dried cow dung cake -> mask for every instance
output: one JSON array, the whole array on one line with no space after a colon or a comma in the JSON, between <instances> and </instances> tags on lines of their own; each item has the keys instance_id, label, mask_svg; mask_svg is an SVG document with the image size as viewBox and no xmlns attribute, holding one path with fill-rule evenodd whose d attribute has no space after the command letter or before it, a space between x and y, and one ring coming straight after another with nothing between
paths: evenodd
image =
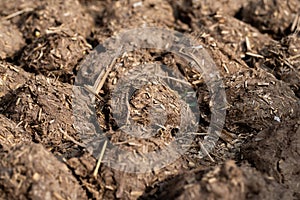
<instances>
[{"instance_id":1,"label":"dried cow dung cake","mask_svg":"<svg viewBox=\"0 0 300 200\"><path fill-rule=\"evenodd\" d=\"M245 158L254 166L259 170L266 173L269 176L274 178L277 182L286 184L290 190L289 193L293 193L294 197L300 197L300 185L294 183L299 182L300 178L299 159L300 161L300 150L299 146L300 142L300 126L299 113L297 118L281 125L278 125L268 129L263 130L254 138L246 144L242 146L242 153Z\"/></svg>"},{"instance_id":2,"label":"dried cow dung cake","mask_svg":"<svg viewBox=\"0 0 300 200\"><path fill-rule=\"evenodd\" d=\"M297 20L297 13L299 16L300 8L299 0L286 0L288 1L276 0L269 1L263 0L252 0L242 9L239 17L244 21L252 25L257 28L262 32L267 33L274 34L274 38L279 38L287 34L296 30L291 29L294 21Z\"/></svg>"},{"instance_id":3,"label":"dried cow dung cake","mask_svg":"<svg viewBox=\"0 0 300 200\"><path fill-rule=\"evenodd\" d=\"M0 164L1 168L0 177L0 198L3 199L87 199L86 194L72 174L64 164L59 161L54 155L45 150L45 148L40 144L35 144L31 143L31 144L18 145L6 152L5 151L0 153Z\"/></svg>"},{"instance_id":4,"label":"dried cow dung cake","mask_svg":"<svg viewBox=\"0 0 300 200\"><path fill-rule=\"evenodd\" d=\"M281 195L283 199L289 199L293 196L285 188L274 181L265 177L258 171L251 169L247 166L243 165L239 168L232 160L228 160L221 165L215 167L210 170L197 170L190 172L186 172L172 178L161 183L156 184L156 187L144 194L141 199L173 199L177 200L192 199L276 199L277 195Z\"/></svg>"},{"instance_id":5,"label":"dried cow dung cake","mask_svg":"<svg viewBox=\"0 0 300 200\"><path fill-rule=\"evenodd\" d=\"M93 19L89 14L85 12L81 4L76 0L52 0L48 1L43 1L38 4L40 5L30 12L26 13L24 17L22 17L18 23L20 25L20 29L23 33L26 39L33 39L44 35L53 32L58 32L59 30L70 31L86 36L90 33L91 28L93 24Z\"/></svg>"},{"instance_id":6,"label":"dried cow dung cake","mask_svg":"<svg viewBox=\"0 0 300 200\"><path fill-rule=\"evenodd\" d=\"M199 17L199 21L196 21L193 26L194 29L200 32L204 29L214 38L224 45L223 48L226 49L234 54L236 58L243 59L247 59L247 54L252 54L256 53L261 46L271 42L271 38L265 34L260 33L257 29L244 22L240 21L233 17L224 15L218 13L212 16L203 16Z\"/></svg>"},{"instance_id":7,"label":"dried cow dung cake","mask_svg":"<svg viewBox=\"0 0 300 200\"><path fill-rule=\"evenodd\" d=\"M292 36L285 37L279 42L274 41L271 43L266 45L261 48L260 53L265 59L257 59L257 61L262 68L270 73L274 74L275 77L287 83L292 89L299 98L300 96L300 59L299 55L300 49L300 38L295 35L290 35Z\"/></svg>"},{"instance_id":8,"label":"dried cow dung cake","mask_svg":"<svg viewBox=\"0 0 300 200\"><path fill-rule=\"evenodd\" d=\"M292 90L283 82L277 80L271 75L266 73L260 69L255 70L249 70L241 71L236 74L232 74L232 76L225 79L225 84L230 87L227 90L227 98L228 102L231 106L227 111L226 122L225 126L229 126L233 130L238 127L246 130L243 131L255 130L259 131L265 128L271 127L275 124L286 123L297 114L297 110L299 106L298 100Z\"/></svg>"},{"instance_id":9,"label":"dried cow dung cake","mask_svg":"<svg viewBox=\"0 0 300 200\"><path fill-rule=\"evenodd\" d=\"M0 19L0 59L4 59L12 56L25 45L24 39L23 39L22 35L16 26L12 24L8 21L1 21Z\"/></svg>"},{"instance_id":10,"label":"dried cow dung cake","mask_svg":"<svg viewBox=\"0 0 300 200\"><path fill-rule=\"evenodd\" d=\"M2 100L0 105L4 110L4 114L22 127L29 133L30 133L33 141L41 143L49 149L53 149L62 153L66 152L67 150L66 146L62 145L66 141L63 139L69 139L69 136L75 137L75 131L73 127L71 104L71 85L59 82L59 81L39 75L32 79L26 82L24 86L19 88L11 98L5 100Z\"/></svg>"},{"instance_id":11,"label":"dried cow dung cake","mask_svg":"<svg viewBox=\"0 0 300 200\"><path fill-rule=\"evenodd\" d=\"M47 76L59 78L64 82L70 82L70 78L74 75L75 68L83 57L84 57L91 48L90 46L82 36L78 35L70 35L62 32L60 33L56 33L44 36L36 40L31 44L26 47L22 53L21 58L21 63L26 70L39 74L43 74Z\"/></svg>"}]
</instances>

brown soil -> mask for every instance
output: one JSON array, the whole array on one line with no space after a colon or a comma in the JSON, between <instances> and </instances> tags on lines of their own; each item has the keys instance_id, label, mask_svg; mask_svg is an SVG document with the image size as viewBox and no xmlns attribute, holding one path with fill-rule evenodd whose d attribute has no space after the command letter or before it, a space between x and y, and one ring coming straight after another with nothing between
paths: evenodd
<instances>
[{"instance_id":1,"label":"brown soil","mask_svg":"<svg viewBox=\"0 0 300 200\"><path fill-rule=\"evenodd\" d=\"M4 0L0 2L0 199L300 199L300 108L300 4L298 0L271 1L263 0L169 1L148 0L138 1L54 0L48 1L18 0L14 1ZM128 173L116 170L104 162L94 176L97 160L89 151L84 140L75 129L74 122L72 85L82 60L99 44L120 31L145 26L153 26L166 28L195 36L196 42L202 45L212 57L223 79L227 100L226 120L221 136L210 156L201 157L198 153L202 147L203 135L196 135L187 152L172 163L161 169L155 169L147 173ZM128 101L127 111L120 109L121 118L140 125L150 125L151 108L167 119L156 134L146 139L140 139L141 131L131 130L135 137L123 133L117 125L111 108L115 106L111 100L112 92L127 74L133 72L140 63L146 66L163 64L184 76L197 92L200 122L198 129L199 133L206 133L211 119L209 91L200 74L190 69L188 64L174 54L150 49L144 49L126 53L117 59L97 98L96 111L100 127L112 143L120 145L124 149L140 155L163 148L180 136L177 132L183 108L176 92L161 83L150 83L137 90ZM119 158L107 149L105 153L115 159Z\"/></svg>"}]
</instances>

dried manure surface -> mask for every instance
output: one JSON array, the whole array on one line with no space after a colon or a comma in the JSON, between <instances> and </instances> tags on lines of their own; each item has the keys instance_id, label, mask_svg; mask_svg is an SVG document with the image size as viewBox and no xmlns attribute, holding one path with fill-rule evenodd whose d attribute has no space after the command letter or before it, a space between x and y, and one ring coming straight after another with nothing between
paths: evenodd
<instances>
[{"instance_id":1,"label":"dried manure surface","mask_svg":"<svg viewBox=\"0 0 300 200\"><path fill-rule=\"evenodd\" d=\"M119 1L107 0L102 1L92 0L0 0L0 199L256 199L300 199L300 0L203 0L199 1L189 0L123 0ZM203 150L202 142L211 121L211 109L210 94L201 74L192 70L189 64L174 54L153 49L138 49L116 58L112 68L96 98L96 113L99 126L110 141L125 150L141 155L164 148L177 138L178 127L184 108L177 93L167 86L160 83L150 82L137 90L127 100L126 110L119 110L121 118L146 127L151 123L150 115L156 110L156 123L161 124L159 116L166 118L165 126L150 137L139 129L132 130L132 135L125 134L119 128L113 114L111 97L119 82L130 73L135 74L140 65L165 65L172 72L180 73L183 77L197 92L197 102L199 118L198 131L189 147L188 151L166 166L146 173L128 173L114 169L103 162L97 170L97 160L87 148L84 138L80 136L74 124L73 102L74 96L72 89L81 62L99 44L123 30L148 26L165 28L194 36L196 43L203 46L213 59L223 82L227 100L225 124L215 147L208 156L201 157L198 152ZM108 150L104 153L117 160L117 156Z\"/></svg>"}]
</instances>

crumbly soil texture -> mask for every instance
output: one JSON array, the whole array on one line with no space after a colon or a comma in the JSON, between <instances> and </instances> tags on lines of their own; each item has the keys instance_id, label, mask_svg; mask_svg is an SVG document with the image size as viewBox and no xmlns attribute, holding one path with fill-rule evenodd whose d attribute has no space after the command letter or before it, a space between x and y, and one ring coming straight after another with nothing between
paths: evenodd
<instances>
[{"instance_id":1,"label":"crumbly soil texture","mask_svg":"<svg viewBox=\"0 0 300 200\"><path fill-rule=\"evenodd\" d=\"M166 0L99 0L0 0L0 199L289 199L300 199L300 0L295 0L180 0L176 1ZM86 66L100 65L102 61L84 61L86 57L105 51L103 44L107 39L125 30L143 27L158 27L176 31L193 37L196 45L205 49L213 60L221 78L226 95L226 119L212 150L205 142L213 114L211 108L216 105L211 101L212 95L201 73L193 69L190 63L171 52L165 52L155 49L139 49L124 53L106 65L109 70L101 81L102 86L97 90L85 86L86 96L94 96L95 105L86 105L83 98L82 107L86 106L86 113L74 113L74 100L77 96L73 90L78 75L96 82L98 77L88 67L86 73L81 71L82 62ZM198 122L192 135L192 141L186 145L186 151L170 162L173 152L161 160L166 165L141 173L129 173L127 169L139 165L141 171L149 165L141 159L137 164L131 156L123 158L110 148L111 144L137 156L144 156L168 147L173 141L180 141L187 136L180 134L181 127L192 121L187 106L181 102L182 95L173 90L188 84L196 94L195 101L188 104L196 109ZM138 88L119 89L129 80L142 81L138 73L149 72L159 66L166 66L169 72L162 79L171 74L179 74L178 78L168 79L168 84L158 81L149 81ZM96 137L78 131L78 126L89 128L87 124L76 124L75 116L87 117L93 111L98 128L104 137ZM129 123L141 128L123 129L120 120L125 124ZM113 101L113 97L122 93L120 99L126 103ZM108 159L123 168L112 167ZM104 158L98 164L102 151ZM142 128L151 126L146 130Z\"/></svg>"}]
</instances>

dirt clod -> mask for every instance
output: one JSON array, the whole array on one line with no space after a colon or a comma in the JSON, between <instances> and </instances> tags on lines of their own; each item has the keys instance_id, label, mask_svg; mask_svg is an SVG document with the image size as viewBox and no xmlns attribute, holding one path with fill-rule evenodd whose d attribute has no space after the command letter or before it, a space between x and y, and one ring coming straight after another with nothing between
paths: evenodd
<instances>
[{"instance_id":1,"label":"dirt clod","mask_svg":"<svg viewBox=\"0 0 300 200\"><path fill-rule=\"evenodd\" d=\"M86 199L86 195L84 191L65 165L59 161L40 144L22 144L24 145L19 145L7 151L1 151L0 156L1 163L0 184L4 186L0 190L0 197L6 199L53 199L51 198L60 199Z\"/></svg>"},{"instance_id":2,"label":"dirt clod","mask_svg":"<svg viewBox=\"0 0 300 200\"><path fill-rule=\"evenodd\" d=\"M279 38L296 30L291 30L291 28L294 21L297 20L297 16L299 16L300 6L298 0L290 0L284 1L276 0L272 1L259 0L249 1L248 5L244 6L241 11L241 19L246 22L251 24L255 27L257 27L261 32L273 34L273 38Z\"/></svg>"},{"instance_id":3,"label":"dirt clod","mask_svg":"<svg viewBox=\"0 0 300 200\"><path fill-rule=\"evenodd\" d=\"M64 33L56 33L44 36L36 40L31 44L25 47L21 55L20 60L24 69L31 72L38 74L43 74L46 76L54 78L58 78L64 82L72 82L72 78L74 78L74 73L76 73L76 67L80 61L89 51L91 47L82 36L78 35L71 35Z\"/></svg>"}]
</instances>

